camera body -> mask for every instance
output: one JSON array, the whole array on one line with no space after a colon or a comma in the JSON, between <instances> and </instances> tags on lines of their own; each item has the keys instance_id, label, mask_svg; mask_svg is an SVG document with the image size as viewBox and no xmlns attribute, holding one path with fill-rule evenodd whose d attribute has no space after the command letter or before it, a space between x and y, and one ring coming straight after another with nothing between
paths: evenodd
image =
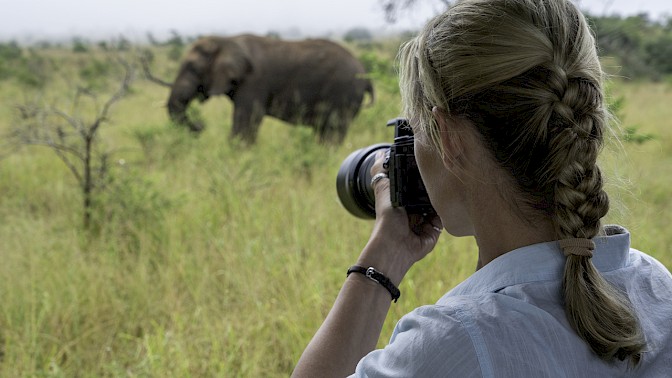
<instances>
[{"instance_id":1,"label":"camera body","mask_svg":"<svg viewBox=\"0 0 672 378\"><path fill-rule=\"evenodd\" d=\"M352 214L363 219L375 219L375 196L370 184L371 180L370 170L375 160L375 152L386 149L387 159L385 163L390 181L390 199L393 207L404 207L409 214L431 215L436 213L431 204L416 163L414 151L414 138L412 130L407 120L402 118L388 120L387 125L395 128L394 143L390 144L381 143L373 145L354 151L342 163L337 176L337 190L341 204Z\"/></svg>"}]
</instances>

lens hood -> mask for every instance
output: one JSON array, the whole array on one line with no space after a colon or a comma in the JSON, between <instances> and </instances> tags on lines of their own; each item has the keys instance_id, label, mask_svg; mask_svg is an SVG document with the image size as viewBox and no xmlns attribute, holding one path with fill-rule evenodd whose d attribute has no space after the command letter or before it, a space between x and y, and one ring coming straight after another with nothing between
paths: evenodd
<instances>
[{"instance_id":1,"label":"lens hood","mask_svg":"<svg viewBox=\"0 0 672 378\"><path fill-rule=\"evenodd\" d=\"M389 149L392 145L385 143L380 143L357 150L351 153L342 163L338 172L336 185L339 198L343 206L354 216L365 219L375 219L375 197L370 184L371 177L370 170L375 160L375 152L382 149Z\"/></svg>"}]
</instances>

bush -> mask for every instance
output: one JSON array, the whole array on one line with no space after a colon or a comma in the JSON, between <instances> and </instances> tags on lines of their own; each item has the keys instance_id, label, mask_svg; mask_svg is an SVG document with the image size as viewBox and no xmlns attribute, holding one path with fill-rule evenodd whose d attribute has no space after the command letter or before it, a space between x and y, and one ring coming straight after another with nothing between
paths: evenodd
<instances>
[{"instance_id":1,"label":"bush","mask_svg":"<svg viewBox=\"0 0 672 378\"><path fill-rule=\"evenodd\" d=\"M360 28L355 28L351 29L345 33L344 38L345 42L370 42L373 37L371 33L368 29L359 27Z\"/></svg>"},{"instance_id":2,"label":"bush","mask_svg":"<svg viewBox=\"0 0 672 378\"><path fill-rule=\"evenodd\" d=\"M72 41L72 46L73 52L80 53L84 53L89 52L89 43L82 38L80 37L74 37Z\"/></svg>"},{"instance_id":3,"label":"bush","mask_svg":"<svg viewBox=\"0 0 672 378\"><path fill-rule=\"evenodd\" d=\"M16 41L12 41L8 43L0 43L0 80L6 79L13 76L15 67L20 65L21 60L22 56L22 50Z\"/></svg>"},{"instance_id":4,"label":"bush","mask_svg":"<svg viewBox=\"0 0 672 378\"><path fill-rule=\"evenodd\" d=\"M0 60L3 61L7 60L10 61L15 60L20 58L22 54L22 50L16 41L12 41L7 43L0 43Z\"/></svg>"},{"instance_id":5,"label":"bush","mask_svg":"<svg viewBox=\"0 0 672 378\"><path fill-rule=\"evenodd\" d=\"M86 64L80 69L79 74L80 78L84 81L86 88L90 90L97 90L104 89L108 81L110 76L115 68L114 65L114 61L97 59L93 58L86 62Z\"/></svg>"},{"instance_id":6,"label":"bush","mask_svg":"<svg viewBox=\"0 0 672 378\"><path fill-rule=\"evenodd\" d=\"M666 35L646 45L645 49L648 59L648 63L658 71L664 74L672 74L672 35Z\"/></svg>"},{"instance_id":7,"label":"bush","mask_svg":"<svg viewBox=\"0 0 672 378\"><path fill-rule=\"evenodd\" d=\"M360 55L359 59L364 66L366 71L371 79L375 81L377 86L381 86L385 87L385 90L395 94L399 92L397 72L394 64L394 58L388 58L373 50L368 49Z\"/></svg>"},{"instance_id":8,"label":"bush","mask_svg":"<svg viewBox=\"0 0 672 378\"><path fill-rule=\"evenodd\" d=\"M174 204L153 182L146 178L138 171L129 166L122 158L115 162L117 167L114 174L109 174L105 189L95 199L91 222L92 230L98 234L105 230L108 235L114 235L120 243L125 243L125 250L133 251L139 249L139 240L142 234L151 236L157 242L164 238L163 223L165 216Z\"/></svg>"}]
</instances>

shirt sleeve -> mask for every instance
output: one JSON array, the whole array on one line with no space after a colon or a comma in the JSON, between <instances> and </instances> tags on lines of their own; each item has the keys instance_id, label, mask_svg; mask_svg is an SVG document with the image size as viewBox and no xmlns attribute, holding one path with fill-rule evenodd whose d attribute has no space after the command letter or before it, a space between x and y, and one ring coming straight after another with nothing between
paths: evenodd
<instances>
[{"instance_id":1,"label":"shirt sleeve","mask_svg":"<svg viewBox=\"0 0 672 378\"><path fill-rule=\"evenodd\" d=\"M373 351L364 357L358 364L353 377L430 377L439 376L482 377L476 350L473 341L455 309L441 306L423 306L406 315L398 322L388 345L383 349Z\"/></svg>"}]
</instances>

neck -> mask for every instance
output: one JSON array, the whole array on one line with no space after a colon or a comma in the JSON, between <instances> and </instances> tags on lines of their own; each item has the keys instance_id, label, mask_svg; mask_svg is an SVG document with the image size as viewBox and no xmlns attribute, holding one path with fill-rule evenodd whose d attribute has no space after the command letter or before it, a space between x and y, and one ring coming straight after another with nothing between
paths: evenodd
<instances>
[{"instance_id":1,"label":"neck","mask_svg":"<svg viewBox=\"0 0 672 378\"><path fill-rule=\"evenodd\" d=\"M551 241L556 239L553 223L548 216L538 215L534 221L523 219L520 213L513 208L510 202L505 201L494 185L485 184L480 187L481 191L490 191L490 193L481 193L477 196L481 201L470 201L470 211L474 227L473 231L479 250L477 270L481 268L496 258L508 252L524 246ZM483 201L482 198L488 198L488 201Z\"/></svg>"}]
</instances>

